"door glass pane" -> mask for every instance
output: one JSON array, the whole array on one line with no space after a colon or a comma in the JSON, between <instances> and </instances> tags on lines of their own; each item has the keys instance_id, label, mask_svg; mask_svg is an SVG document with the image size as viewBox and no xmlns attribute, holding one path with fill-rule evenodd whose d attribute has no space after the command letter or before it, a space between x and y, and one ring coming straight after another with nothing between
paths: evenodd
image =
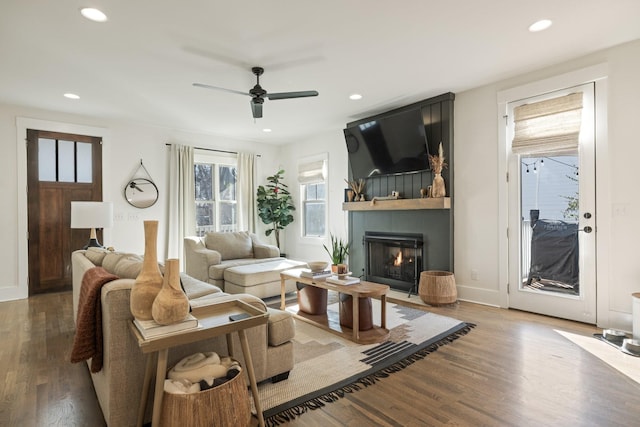
<instances>
[{"instance_id":1,"label":"door glass pane","mask_svg":"<svg viewBox=\"0 0 640 427\"><path fill-rule=\"evenodd\" d=\"M92 144L88 143L78 142L76 143L77 157L77 182L82 183L92 183Z\"/></svg>"},{"instance_id":2,"label":"door glass pane","mask_svg":"<svg viewBox=\"0 0 640 427\"><path fill-rule=\"evenodd\" d=\"M58 140L58 182L75 182L75 145L73 141Z\"/></svg>"},{"instance_id":3,"label":"door glass pane","mask_svg":"<svg viewBox=\"0 0 640 427\"><path fill-rule=\"evenodd\" d=\"M38 157L39 181L56 181L56 142L54 139L38 138Z\"/></svg>"},{"instance_id":4,"label":"door glass pane","mask_svg":"<svg viewBox=\"0 0 640 427\"><path fill-rule=\"evenodd\" d=\"M236 168L232 166L219 166L219 180L220 186L219 190L220 196L220 200L231 201L236 200Z\"/></svg>"},{"instance_id":5,"label":"door glass pane","mask_svg":"<svg viewBox=\"0 0 640 427\"><path fill-rule=\"evenodd\" d=\"M521 283L522 288L539 291L545 291L579 296L578 237L578 197L579 193L578 176L579 157L575 154L562 156L521 157L520 164L521 188L521 222L522 242L521 257L523 277Z\"/></svg>"}]
</instances>

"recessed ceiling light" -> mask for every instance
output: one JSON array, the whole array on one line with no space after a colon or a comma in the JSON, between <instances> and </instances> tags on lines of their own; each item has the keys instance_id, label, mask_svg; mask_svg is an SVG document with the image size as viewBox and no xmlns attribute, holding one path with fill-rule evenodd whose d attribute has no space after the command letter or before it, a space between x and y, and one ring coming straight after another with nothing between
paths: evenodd
<instances>
[{"instance_id":1,"label":"recessed ceiling light","mask_svg":"<svg viewBox=\"0 0 640 427\"><path fill-rule=\"evenodd\" d=\"M97 9L93 8L83 8L79 11L84 17L90 20L97 22L104 22L108 19L106 15L101 11Z\"/></svg>"},{"instance_id":2,"label":"recessed ceiling light","mask_svg":"<svg viewBox=\"0 0 640 427\"><path fill-rule=\"evenodd\" d=\"M72 93L65 93L63 96L69 99L73 99L75 100L80 99L80 96L77 95Z\"/></svg>"},{"instance_id":3,"label":"recessed ceiling light","mask_svg":"<svg viewBox=\"0 0 640 427\"><path fill-rule=\"evenodd\" d=\"M265 128L264 127L263 132L268 133L272 132L272 129L268 128Z\"/></svg>"},{"instance_id":4,"label":"recessed ceiling light","mask_svg":"<svg viewBox=\"0 0 640 427\"><path fill-rule=\"evenodd\" d=\"M352 100L358 100L362 99L362 95L360 94L353 94L348 97Z\"/></svg>"},{"instance_id":5,"label":"recessed ceiling light","mask_svg":"<svg viewBox=\"0 0 640 427\"><path fill-rule=\"evenodd\" d=\"M547 19L543 19L534 23L529 26L529 31L532 32L537 32L542 31L547 29L552 25L552 21Z\"/></svg>"}]
</instances>

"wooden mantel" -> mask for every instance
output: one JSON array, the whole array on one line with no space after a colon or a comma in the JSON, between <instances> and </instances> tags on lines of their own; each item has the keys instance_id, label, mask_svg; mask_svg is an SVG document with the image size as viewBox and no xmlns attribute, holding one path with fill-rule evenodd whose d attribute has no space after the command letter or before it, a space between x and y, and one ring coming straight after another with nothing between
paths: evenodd
<instances>
[{"instance_id":1,"label":"wooden mantel","mask_svg":"<svg viewBox=\"0 0 640 427\"><path fill-rule=\"evenodd\" d=\"M451 209L451 200L448 196L443 198L425 198L403 199L379 200L356 202L344 202L342 206L343 211L361 211L384 210L413 210L436 209Z\"/></svg>"}]
</instances>

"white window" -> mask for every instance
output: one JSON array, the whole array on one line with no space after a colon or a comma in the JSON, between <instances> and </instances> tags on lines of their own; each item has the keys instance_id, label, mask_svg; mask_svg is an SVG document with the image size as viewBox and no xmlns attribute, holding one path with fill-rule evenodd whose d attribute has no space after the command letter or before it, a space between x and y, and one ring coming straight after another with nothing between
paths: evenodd
<instances>
[{"instance_id":1,"label":"white window","mask_svg":"<svg viewBox=\"0 0 640 427\"><path fill-rule=\"evenodd\" d=\"M323 158L318 160L308 160L299 164L298 171L298 180L300 187L302 237L322 237L326 236L327 187L326 180L326 155Z\"/></svg>"},{"instance_id":2,"label":"white window","mask_svg":"<svg viewBox=\"0 0 640 427\"><path fill-rule=\"evenodd\" d=\"M202 236L209 231L236 231L238 226L237 217L237 171L235 158L202 154L196 154L195 158L194 171L196 214L196 229L197 235Z\"/></svg>"}]
</instances>

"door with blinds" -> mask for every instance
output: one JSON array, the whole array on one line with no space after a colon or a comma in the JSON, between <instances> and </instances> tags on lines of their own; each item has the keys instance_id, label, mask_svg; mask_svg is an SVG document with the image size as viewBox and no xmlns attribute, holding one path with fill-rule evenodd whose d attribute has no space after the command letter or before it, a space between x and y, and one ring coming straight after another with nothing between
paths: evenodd
<instances>
[{"instance_id":1,"label":"door with blinds","mask_svg":"<svg viewBox=\"0 0 640 427\"><path fill-rule=\"evenodd\" d=\"M508 163L509 174L509 307L589 323L596 323L596 284L595 139L594 84L587 84L514 102L508 104L507 139L511 146Z\"/></svg>"}]
</instances>

